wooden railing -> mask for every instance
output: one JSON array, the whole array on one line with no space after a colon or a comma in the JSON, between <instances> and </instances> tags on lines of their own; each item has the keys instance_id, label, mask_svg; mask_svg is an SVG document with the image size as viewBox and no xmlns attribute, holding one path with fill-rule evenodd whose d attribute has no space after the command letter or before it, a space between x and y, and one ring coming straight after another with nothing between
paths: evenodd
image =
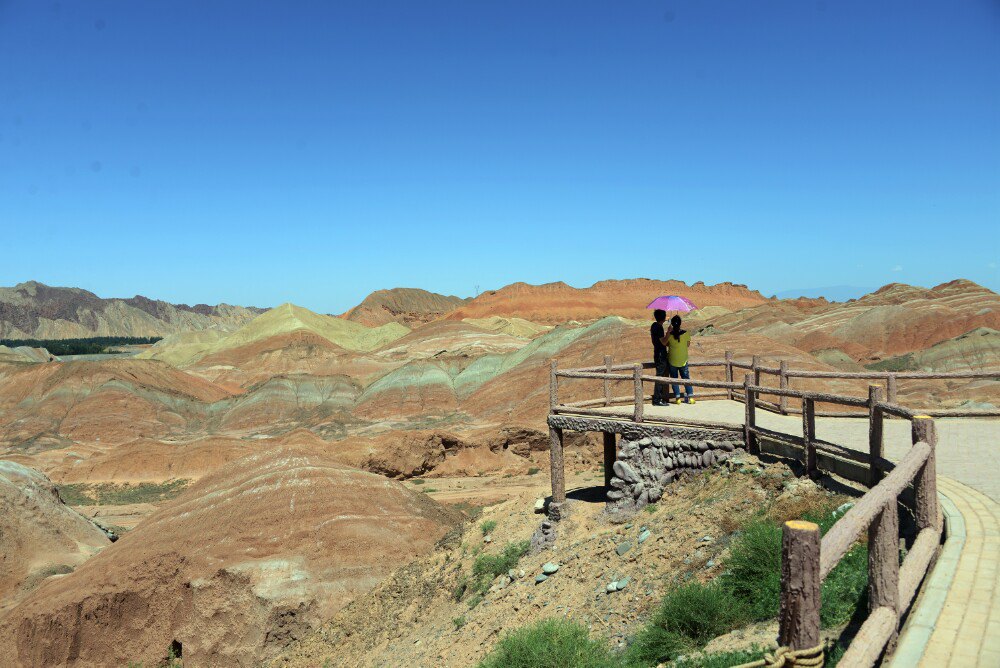
<instances>
[{"instance_id":1,"label":"wooden railing","mask_svg":"<svg viewBox=\"0 0 1000 668\"><path fill-rule=\"evenodd\" d=\"M815 476L819 473L817 451L866 465L868 490L821 540L817 525L801 521L787 522L783 529L782 577L779 644L792 650L805 650L820 644L820 590L823 580L867 530L869 550L869 613L840 662L841 667L872 666L884 654L893 651L902 614L907 610L938 551L942 529L936 490L936 428L931 414L919 414L896 403L896 381L901 378L1000 378L996 372L916 373L847 373L794 371L783 362L776 368L762 366L756 357L748 364L735 361L727 351L725 360L693 363L696 367L723 366L726 381L670 379L642 374L652 363L615 364L609 356L601 366L560 371L553 360L551 368L550 412L609 418L608 411L592 407L632 403L632 422L644 422L645 383L674 383L724 391L717 394L744 402L743 439L749 453L759 454L761 437L800 446L806 475ZM818 402L860 408L869 421L869 446L867 454L817 439L815 423ZM831 378L886 379L889 397L883 400L882 387L870 386L867 398L789 388L790 378ZM883 457L883 421L886 415L911 421L912 447L896 465ZM801 400L802 438L757 426L757 407L788 413L787 398ZM567 404L558 403L559 378L603 380L603 398ZM913 511L918 532L900 567L898 505L901 496L911 485L914 491ZM630 380L634 391L631 396L613 397L610 383ZM764 387L760 382L762 374L778 374L779 387ZM991 416L996 412L976 411L937 411L948 415ZM732 424L684 419L702 426L732 428ZM748 370L740 384L732 380L735 369ZM776 396L779 402L761 401L760 394Z\"/></svg>"},{"instance_id":2,"label":"wooden railing","mask_svg":"<svg viewBox=\"0 0 1000 668\"><path fill-rule=\"evenodd\" d=\"M788 398L804 399L804 395L791 390L791 379L864 380L882 381L884 388L877 387L880 402L884 397L884 406L897 406L899 380L1000 380L1000 371L916 372L865 371L861 372L833 372L790 369L786 360L779 361L777 366L766 366L760 356L753 356L749 362L736 360L731 351L726 351L724 359L692 361L687 366L694 368L720 368L724 374L725 381L666 379L662 377L642 375L642 371L655 368L653 362L613 363L612 356L605 356L603 366L558 370L553 359L552 396L558 397L558 378L587 378L603 380L603 397L566 404L551 403L553 410L562 407L583 408L612 405L629 402L637 403L646 399L641 383L688 385L724 391L699 394L699 399L715 399L724 398L743 401L746 397L741 385L734 385L734 379L739 370L748 371L752 378L752 384L760 389L756 396L756 407L784 414L801 414L804 408L789 406ZM958 409L928 409L920 412L933 417L1000 417L1000 409L982 410ZM612 396L611 382L632 380L638 387L628 396ZM868 417L866 412L820 411L815 414L821 417ZM764 376L777 376L778 387L764 386L761 381ZM761 399L760 394L779 398L777 402ZM818 403L831 403L818 399Z\"/></svg>"}]
</instances>

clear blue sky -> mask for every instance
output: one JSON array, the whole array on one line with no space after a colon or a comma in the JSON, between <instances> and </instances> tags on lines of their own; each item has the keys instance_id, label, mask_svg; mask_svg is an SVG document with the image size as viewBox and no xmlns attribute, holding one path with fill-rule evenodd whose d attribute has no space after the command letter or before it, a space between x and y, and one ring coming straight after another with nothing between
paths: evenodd
<instances>
[{"instance_id":1,"label":"clear blue sky","mask_svg":"<svg viewBox=\"0 0 1000 668\"><path fill-rule=\"evenodd\" d=\"M605 278L644 277L744 282L764 292L833 285L878 286L895 280L928 286L962 276L1000 291L1000 9L997 0L728 0L568 2L277 2L0 0L0 286L30 279L88 288L102 296L146 295L171 301L270 305L289 300L323 312L341 312L378 287L413 286L464 296L519 280L535 283L562 280L580 287Z\"/></svg>"}]
</instances>

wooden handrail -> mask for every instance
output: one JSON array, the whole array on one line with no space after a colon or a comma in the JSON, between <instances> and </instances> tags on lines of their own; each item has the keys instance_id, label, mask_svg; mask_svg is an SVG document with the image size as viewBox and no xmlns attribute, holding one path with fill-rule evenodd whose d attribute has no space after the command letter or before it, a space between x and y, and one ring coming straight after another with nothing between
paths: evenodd
<instances>
[{"instance_id":1,"label":"wooden handrail","mask_svg":"<svg viewBox=\"0 0 1000 668\"><path fill-rule=\"evenodd\" d=\"M913 446L907 454L885 478L875 487L869 490L830 530L822 540L820 575L824 579L887 504L890 500L894 503L899 494L910 484L918 471L928 459L931 449L927 443L920 442Z\"/></svg>"}]
</instances>

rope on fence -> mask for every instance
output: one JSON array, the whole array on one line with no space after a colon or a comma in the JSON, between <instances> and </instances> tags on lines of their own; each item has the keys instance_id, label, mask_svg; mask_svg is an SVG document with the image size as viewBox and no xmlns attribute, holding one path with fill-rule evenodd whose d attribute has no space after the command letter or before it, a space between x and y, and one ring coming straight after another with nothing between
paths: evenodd
<instances>
[{"instance_id":1,"label":"rope on fence","mask_svg":"<svg viewBox=\"0 0 1000 668\"><path fill-rule=\"evenodd\" d=\"M773 652L765 653L764 658L753 662L742 664L732 668L821 668L824 663L824 655L825 643L821 643L811 648L792 650L787 647L781 647Z\"/></svg>"}]
</instances>

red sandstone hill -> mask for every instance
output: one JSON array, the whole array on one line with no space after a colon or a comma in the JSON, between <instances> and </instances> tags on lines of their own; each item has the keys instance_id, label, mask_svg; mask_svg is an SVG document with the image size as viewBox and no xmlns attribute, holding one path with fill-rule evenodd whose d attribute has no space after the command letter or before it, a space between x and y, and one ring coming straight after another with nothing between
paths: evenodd
<instances>
[{"instance_id":1,"label":"red sandstone hill","mask_svg":"<svg viewBox=\"0 0 1000 668\"><path fill-rule=\"evenodd\" d=\"M341 466L327 454L298 448L276 448L238 460L203 479L108 548L65 577L49 580L0 619L0 655L4 666L91 666L158 665L171 647L180 648L185 665L222 667L252 665L268 658L406 562L426 552L458 521L460 514L381 476Z\"/></svg>"},{"instance_id":2,"label":"red sandstone hill","mask_svg":"<svg viewBox=\"0 0 1000 668\"><path fill-rule=\"evenodd\" d=\"M458 307L466 303L467 299L439 294L416 288L395 288L379 290L371 293L357 306L341 316L373 328L391 322L398 322L409 327L425 323L443 316Z\"/></svg>"},{"instance_id":3,"label":"red sandstone hill","mask_svg":"<svg viewBox=\"0 0 1000 668\"><path fill-rule=\"evenodd\" d=\"M592 320L610 315L617 315L630 318L648 319L650 314L645 307L654 297L671 294L687 297L700 307L719 306L732 310L769 302L759 292L738 284L724 283L709 286L699 281L690 286L677 280L662 281L640 278L634 279L600 281L587 288L575 288L562 282L537 285L514 283L498 290L485 292L448 315L448 319L479 318L493 316L517 317L544 324L558 324L573 320Z\"/></svg>"}]
</instances>

